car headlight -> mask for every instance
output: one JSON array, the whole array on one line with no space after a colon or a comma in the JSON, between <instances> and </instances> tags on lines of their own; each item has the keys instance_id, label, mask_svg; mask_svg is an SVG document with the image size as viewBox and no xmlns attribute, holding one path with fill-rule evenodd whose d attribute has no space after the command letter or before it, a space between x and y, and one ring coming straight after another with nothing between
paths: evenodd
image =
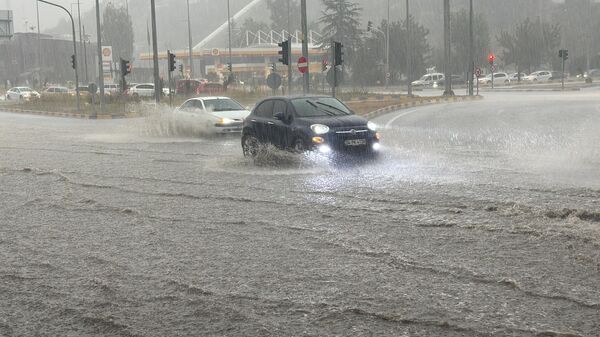
<instances>
[{"instance_id":1,"label":"car headlight","mask_svg":"<svg viewBox=\"0 0 600 337\"><path fill-rule=\"evenodd\" d=\"M367 124L367 128L372 131L377 131L377 125L374 123L370 121Z\"/></svg>"},{"instance_id":2,"label":"car headlight","mask_svg":"<svg viewBox=\"0 0 600 337\"><path fill-rule=\"evenodd\" d=\"M234 122L234 120L227 118L220 118L217 123L217 124L222 125L226 125L230 124Z\"/></svg>"},{"instance_id":3,"label":"car headlight","mask_svg":"<svg viewBox=\"0 0 600 337\"><path fill-rule=\"evenodd\" d=\"M322 124L314 124L310 126L310 127L313 132L318 135L327 133L331 129L327 126Z\"/></svg>"}]
</instances>

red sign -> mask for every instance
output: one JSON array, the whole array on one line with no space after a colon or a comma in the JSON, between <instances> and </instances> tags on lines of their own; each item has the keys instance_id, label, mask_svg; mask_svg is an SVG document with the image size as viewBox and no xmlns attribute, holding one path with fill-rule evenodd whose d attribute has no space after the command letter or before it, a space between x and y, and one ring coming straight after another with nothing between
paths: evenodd
<instances>
[{"instance_id":1,"label":"red sign","mask_svg":"<svg viewBox=\"0 0 600 337\"><path fill-rule=\"evenodd\" d=\"M492 53L491 52L488 56L488 60L490 64L493 64L495 59L495 55Z\"/></svg>"},{"instance_id":2,"label":"red sign","mask_svg":"<svg viewBox=\"0 0 600 337\"><path fill-rule=\"evenodd\" d=\"M308 69L308 62L306 58L302 56L302 57L299 58L297 64L298 68L301 73L306 73Z\"/></svg>"}]
</instances>

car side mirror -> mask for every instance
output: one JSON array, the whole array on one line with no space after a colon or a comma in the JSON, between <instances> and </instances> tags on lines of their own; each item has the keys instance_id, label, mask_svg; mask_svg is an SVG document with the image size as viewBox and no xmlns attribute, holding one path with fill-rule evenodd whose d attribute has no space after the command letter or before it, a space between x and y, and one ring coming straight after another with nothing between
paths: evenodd
<instances>
[{"instance_id":1,"label":"car side mirror","mask_svg":"<svg viewBox=\"0 0 600 337\"><path fill-rule=\"evenodd\" d=\"M285 117L283 112L277 112L274 114L274 118L281 121L284 121Z\"/></svg>"}]
</instances>

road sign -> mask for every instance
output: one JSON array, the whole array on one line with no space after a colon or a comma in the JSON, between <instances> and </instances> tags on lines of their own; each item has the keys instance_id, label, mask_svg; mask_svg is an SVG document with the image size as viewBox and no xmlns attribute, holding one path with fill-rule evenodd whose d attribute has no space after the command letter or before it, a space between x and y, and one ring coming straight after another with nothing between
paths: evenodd
<instances>
[{"instance_id":1,"label":"road sign","mask_svg":"<svg viewBox=\"0 0 600 337\"><path fill-rule=\"evenodd\" d=\"M496 70L496 69L495 65L492 65L490 69L491 69L491 72L495 72Z\"/></svg>"},{"instance_id":2,"label":"road sign","mask_svg":"<svg viewBox=\"0 0 600 337\"><path fill-rule=\"evenodd\" d=\"M331 87L334 87L334 68L336 72L335 81L335 87L339 86L342 83L343 79L343 72L340 67L331 67L327 73L327 81Z\"/></svg>"},{"instance_id":3,"label":"road sign","mask_svg":"<svg viewBox=\"0 0 600 337\"><path fill-rule=\"evenodd\" d=\"M268 75L267 80L267 84L270 88L274 90L280 87L282 83L282 79L280 75L276 73L272 73Z\"/></svg>"},{"instance_id":4,"label":"road sign","mask_svg":"<svg viewBox=\"0 0 600 337\"><path fill-rule=\"evenodd\" d=\"M482 73L482 72L481 68L477 67L475 70L475 75L477 78L481 77Z\"/></svg>"},{"instance_id":5,"label":"road sign","mask_svg":"<svg viewBox=\"0 0 600 337\"><path fill-rule=\"evenodd\" d=\"M307 59L303 56L299 58L298 61L297 65L300 72L304 74L305 73L307 72L308 68L308 63Z\"/></svg>"},{"instance_id":6,"label":"road sign","mask_svg":"<svg viewBox=\"0 0 600 337\"><path fill-rule=\"evenodd\" d=\"M386 78L389 79L390 79L391 75L391 73L387 72L386 74Z\"/></svg>"}]
</instances>

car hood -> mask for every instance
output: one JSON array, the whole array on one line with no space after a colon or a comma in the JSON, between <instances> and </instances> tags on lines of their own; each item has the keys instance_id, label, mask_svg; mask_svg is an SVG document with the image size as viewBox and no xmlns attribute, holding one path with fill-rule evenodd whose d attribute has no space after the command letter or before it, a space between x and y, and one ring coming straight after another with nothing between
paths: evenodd
<instances>
[{"instance_id":1,"label":"car hood","mask_svg":"<svg viewBox=\"0 0 600 337\"><path fill-rule=\"evenodd\" d=\"M298 120L307 125L318 124L322 124L330 127L331 128L345 127L362 126L366 127L367 119L356 115L350 115L346 116L340 116L322 117L314 118L316 117L304 118L298 118Z\"/></svg>"},{"instance_id":2,"label":"car hood","mask_svg":"<svg viewBox=\"0 0 600 337\"><path fill-rule=\"evenodd\" d=\"M219 118L239 119L245 119L250 113L250 111L246 110L237 110L233 111L214 111L208 112L213 116Z\"/></svg>"}]
</instances>

